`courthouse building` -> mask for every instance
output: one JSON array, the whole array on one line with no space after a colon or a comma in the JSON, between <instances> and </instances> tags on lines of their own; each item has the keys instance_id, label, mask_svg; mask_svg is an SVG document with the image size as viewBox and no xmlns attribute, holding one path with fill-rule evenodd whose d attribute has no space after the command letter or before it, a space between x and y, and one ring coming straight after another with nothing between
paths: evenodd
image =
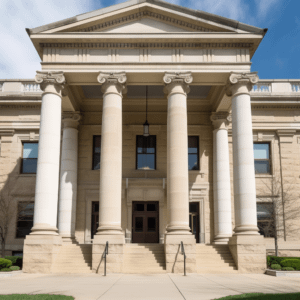
<instances>
[{"instance_id":1,"label":"courthouse building","mask_svg":"<svg viewBox=\"0 0 300 300\"><path fill-rule=\"evenodd\" d=\"M103 254L108 241L107 272L143 273L183 272L184 258L180 244L184 245L187 272L210 273L264 272L266 267L266 254L274 252L274 236L278 236L280 255L300 256L300 217L299 213L300 159L300 80L260 80L257 73L251 69L251 60L267 30L208 13L189 9L158 0L131 0L126 2L26 31L41 59L41 70L37 72L35 79L0 79L1 201L8 199L13 208L6 246L6 254L24 256L24 272L61 273L76 273L103 272L104 261Z\"/></svg>"}]
</instances>

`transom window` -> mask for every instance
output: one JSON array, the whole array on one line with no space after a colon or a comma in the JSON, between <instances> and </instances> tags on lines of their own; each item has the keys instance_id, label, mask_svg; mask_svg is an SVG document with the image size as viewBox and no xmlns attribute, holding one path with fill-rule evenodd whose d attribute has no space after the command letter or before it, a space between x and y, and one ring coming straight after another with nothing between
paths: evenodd
<instances>
[{"instance_id":1,"label":"transom window","mask_svg":"<svg viewBox=\"0 0 300 300\"><path fill-rule=\"evenodd\" d=\"M18 205L17 225L16 230L16 237L19 238L23 238L30 233L31 229L33 226L34 205L34 202L19 202Z\"/></svg>"},{"instance_id":2,"label":"transom window","mask_svg":"<svg viewBox=\"0 0 300 300\"><path fill-rule=\"evenodd\" d=\"M189 136L188 139L188 170L199 170L199 137L197 136Z\"/></svg>"},{"instance_id":3,"label":"transom window","mask_svg":"<svg viewBox=\"0 0 300 300\"><path fill-rule=\"evenodd\" d=\"M257 224L259 229L259 233L265 237L274 237L275 235L275 227L274 208L273 203L257 203Z\"/></svg>"},{"instance_id":4,"label":"transom window","mask_svg":"<svg viewBox=\"0 0 300 300\"><path fill-rule=\"evenodd\" d=\"M100 162L101 144L101 137L100 135L96 135L94 136L93 137L93 163L92 168L93 170L97 170L100 169Z\"/></svg>"},{"instance_id":5,"label":"transom window","mask_svg":"<svg viewBox=\"0 0 300 300\"><path fill-rule=\"evenodd\" d=\"M21 173L28 174L35 174L37 169L38 148L38 143L23 143L23 150L21 166Z\"/></svg>"},{"instance_id":6,"label":"transom window","mask_svg":"<svg viewBox=\"0 0 300 300\"><path fill-rule=\"evenodd\" d=\"M155 170L156 168L156 136L152 135L145 137L139 134L136 138L136 169L141 170Z\"/></svg>"},{"instance_id":7,"label":"transom window","mask_svg":"<svg viewBox=\"0 0 300 300\"><path fill-rule=\"evenodd\" d=\"M271 174L270 152L270 147L269 143L255 143L253 144L254 150L254 157L255 173L258 174Z\"/></svg>"}]
</instances>

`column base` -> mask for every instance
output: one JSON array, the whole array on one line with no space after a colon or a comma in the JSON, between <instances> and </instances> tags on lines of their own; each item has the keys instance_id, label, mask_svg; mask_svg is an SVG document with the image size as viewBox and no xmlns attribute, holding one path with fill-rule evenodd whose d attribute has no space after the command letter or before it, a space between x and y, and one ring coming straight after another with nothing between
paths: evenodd
<instances>
[{"instance_id":1,"label":"column base","mask_svg":"<svg viewBox=\"0 0 300 300\"><path fill-rule=\"evenodd\" d=\"M37 224L35 224L34 227L32 227L30 235L54 235L58 236L58 230L54 225L54 227L47 224L39 223Z\"/></svg>"},{"instance_id":2,"label":"column base","mask_svg":"<svg viewBox=\"0 0 300 300\"><path fill-rule=\"evenodd\" d=\"M188 236L187 234L177 235L167 233L165 236L164 243L166 262L166 267L167 273L184 273L184 257L181 253L181 242L183 242L186 255L186 273L196 273L196 241L195 237L190 233Z\"/></svg>"},{"instance_id":3,"label":"column base","mask_svg":"<svg viewBox=\"0 0 300 300\"><path fill-rule=\"evenodd\" d=\"M104 274L104 260L103 256L105 248L107 242L109 243L108 248L108 254L106 258L107 260L106 267L107 273L121 273L123 269L123 250L125 242L124 234L111 234L113 235L96 234L93 240L92 253L92 268L93 272Z\"/></svg>"},{"instance_id":4,"label":"column base","mask_svg":"<svg viewBox=\"0 0 300 300\"><path fill-rule=\"evenodd\" d=\"M238 235L260 235L258 231L259 231L257 226L242 225L240 226L235 227L233 236Z\"/></svg>"},{"instance_id":5,"label":"column base","mask_svg":"<svg viewBox=\"0 0 300 300\"><path fill-rule=\"evenodd\" d=\"M239 273L258 273L263 274L265 271L267 266L266 257L266 247L264 237L260 235L235 235L229 239L229 248L234 259L236 265L238 269Z\"/></svg>"},{"instance_id":6,"label":"column base","mask_svg":"<svg viewBox=\"0 0 300 300\"><path fill-rule=\"evenodd\" d=\"M224 235L226 234L222 235L215 236L214 240L212 244L219 245L221 245L228 244L229 240L230 239L232 235Z\"/></svg>"},{"instance_id":7,"label":"column base","mask_svg":"<svg viewBox=\"0 0 300 300\"><path fill-rule=\"evenodd\" d=\"M60 250L63 242L61 237L58 235L49 235L27 235L24 242L24 247L23 268L23 272L28 273L51 273L53 264L55 260L56 256Z\"/></svg>"},{"instance_id":8,"label":"column base","mask_svg":"<svg viewBox=\"0 0 300 300\"><path fill-rule=\"evenodd\" d=\"M66 244L76 244L76 242L75 237L66 237L62 236L63 243Z\"/></svg>"}]
</instances>

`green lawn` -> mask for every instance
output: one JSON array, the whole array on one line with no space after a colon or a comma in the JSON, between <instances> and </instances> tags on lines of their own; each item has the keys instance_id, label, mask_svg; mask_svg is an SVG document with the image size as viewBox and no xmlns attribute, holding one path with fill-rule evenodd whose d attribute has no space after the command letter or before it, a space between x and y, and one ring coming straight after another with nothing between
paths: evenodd
<instances>
[{"instance_id":1,"label":"green lawn","mask_svg":"<svg viewBox=\"0 0 300 300\"><path fill-rule=\"evenodd\" d=\"M231 296L220 298L218 300L232 300L236 299L253 300L299 300L300 298L300 293L286 294L268 294L256 293L252 293L250 294L246 294Z\"/></svg>"},{"instance_id":2,"label":"green lawn","mask_svg":"<svg viewBox=\"0 0 300 300\"><path fill-rule=\"evenodd\" d=\"M0 295L0 300L73 300L75 299L71 296L55 295L42 294L40 295L32 295L18 294L14 294L12 295Z\"/></svg>"}]
</instances>

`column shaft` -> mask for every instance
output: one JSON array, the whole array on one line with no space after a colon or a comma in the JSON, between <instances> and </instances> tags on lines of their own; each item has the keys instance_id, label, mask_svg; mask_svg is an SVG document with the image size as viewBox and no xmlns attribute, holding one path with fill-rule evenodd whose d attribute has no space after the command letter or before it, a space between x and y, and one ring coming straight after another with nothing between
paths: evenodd
<instances>
[{"instance_id":1,"label":"column shaft","mask_svg":"<svg viewBox=\"0 0 300 300\"><path fill-rule=\"evenodd\" d=\"M230 92L232 95L232 136L233 144L234 192L235 214L235 234L258 234L257 221L256 196L253 145L252 118L251 113L250 92L253 83L257 82L258 78L256 74L251 73L249 74L232 74L229 79L231 84L230 88Z\"/></svg>"},{"instance_id":2,"label":"column shaft","mask_svg":"<svg viewBox=\"0 0 300 300\"><path fill-rule=\"evenodd\" d=\"M227 244L232 234L231 211L231 188L230 181L229 158L227 123L228 113L214 113L211 118L213 122L215 129L213 132L213 180L214 202L214 231L215 235L214 240L214 244Z\"/></svg>"},{"instance_id":3,"label":"column shaft","mask_svg":"<svg viewBox=\"0 0 300 300\"><path fill-rule=\"evenodd\" d=\"M81 116L77 113L74 114L70 113L63 116L63 134L62 145L61 162L60 179L59 200L58 223L59 234L64 238L64 241L70 241L75 238L76 203L77 197L77 176L78 154L78 122Z\"/></svg>"},{"instance_id":4,"label":"column shaft","mask_svg":"<svg viewBox=\"0 0 300 300\"><path fill-rule=\"evenodd\" d=\"M61 131L61 98L62 86L59 84L65 81L63 74L46 75L43 73L36 75L36 82L41 83L41 87L44 91L42 98L39 144L38 151L38 156L36 180L34 219L34 224L31 234L48 234L57 235L57 214L58 194L59 172L60 147Z\"/></svg>"}]
</instances>

